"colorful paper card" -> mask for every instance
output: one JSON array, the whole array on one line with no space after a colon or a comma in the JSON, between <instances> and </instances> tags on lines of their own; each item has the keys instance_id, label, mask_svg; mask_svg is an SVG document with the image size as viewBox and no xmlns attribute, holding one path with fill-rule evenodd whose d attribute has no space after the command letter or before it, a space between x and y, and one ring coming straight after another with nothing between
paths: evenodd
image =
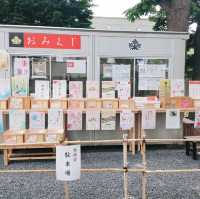
<instances>
[{"instance_id":1,"label":"colorful paper card","mask_svg":"<svg viewBox=\"0 0 200 199\"><path fill-rule=\"evenodd\" d=\"M14 58L14 76L18 75L22 75L30 77L29 76L30 61L29 58Z\"/></svg>"},{"instance_id":2,"label":"colorful paper card","mask_svg":"<svg viewBox=\"0 0 200 199\"><path fill-rule=\"evenodd\" d=\"M86 60L69 60L66 62L67 72L67 73L80 74L86 74Z\"/></svg>"},{"instance_id":3,"label":"colorful paper card","mask_svg":"<svg viewBox=\"0 0 200 199\"><path fill-rule=\"evenodd\" d=\"M35 98L38 99L49 99L49 81L43 80L36 80L35 83Z\"/></svg>"},{"instance_id":4,"label":"colorful paper card","mask_svg":"<svg viewBox=\"0 0 200 199\"><path fill-rule=\"evenodd\" d=\"M194 99L200 99L200 81L189 81L189 96Z\"/></svg>"},{"instance_id":5,"label":"colorful paper card","mask_svg":"<svg viewBox=\"0 0 200 199\"><path fill-rule=\"evenodd\" d=\"M77 110L68 110L67 120L67 124L68 130L82 130L82 112Z\"/></svg>"},{"instance_id":6,"label":"colorful paper card","mask_svg":"<svg viewBox=\"0 0 200 199\"><path fill-rule=\"evenodd\" d=\"M159 97L170 97L171 93L171 84L170 80L164 79L162 80L160 80L159 95Z\"/></svg>"},{"instance_id":7,"label":"colorful paper card","mask_svg":"<svg viewBox=\"0 0 200 199\"><path fill-rule=\"evenodd\" d=\"M29 115L29 129L45 129L45 113L43 112L30 112Z\"/></svg>"},{"instance_id":8,"label":"colorful paper card","mask_svg":"<svg viewBox=\"0 0 200 199\"><path fill-rule=\"evenodd\" d=\"M200 110L196 110L198 111L195 111L195 119L194 128L200 128Z\"/></svg>"},{"instance_id":9,"label":"colorful paper card","mask_svg":"<svg viewBox=\"0 0 200 199\"><path fill-rule=\"evenodd\" d=\"M33 58L32 63L32 78L46 78L47 76L47 61L46 59L42 60L34 60Z\"/></svg>"},{"instance_id":10,"label":"colorful paper card","mask_svg":"<svg viewBox=\"0 0 200 199\"><path fill-rule=\"evenodd\" d=\"M12 130L24 130L26 127L26 115L24 110L9 110L9 129Z\"/></svg>"},{"instance_id":11,"label":"colorful paper card","mask_svg":"<svg viewBox=\"0 0 200 199\"><path fill-rule=\"evenodd\" d=\"M29 80L27 76L14 76L16 77L12 77L12 96L28 96L29 88Z\"/></svg>"},{"instance_id":12,"label":"colorful paper card","mask_svg":"<svg viewBox=\"0 0 200 199\"><path fill-rule=\"evenodd\" d=\"M67 84L66 80L53 80L53 98L56 99L64 98L66 97L67 89Z\"/></svg>"},{"instance_id":13,"label":"colorful paper card","mask_svg":"<svg viewBox=\"0 0 200 199\"><path fill-rule=\"evenodd\" d=\"M166 112L166 128L169 129L179 129L180 127L180 110L176 109L168 109Z\"/></svg>"},{"instance_id":14,"label":"colorful paper card","mask_svg":"<svg viewBox=\"0 0 200 199\"><path fill-rule=\"evenodd\" d=\"M69 84L69 97L73 99L79 99L83 98L83 82L81 81L70 81Z\"/></svg>"},{"instance_id":15,"label":"colorful paper card","mask_svg":"<svg viewBox=\"0 0 200 199\"><path fill-rule=\"evenodd\" d=\"M86 84L86 94L87 98L99 98L99 94L100 94L99 88L100 86L98 81L87 81Z\"/></svg>"},{"instance_id":16,"label":"colorful paper card","mask_svg":"<svg viewBox=\"0 0 200 199\"><path fill-rule=\"evenodd\" d=\"M114 111L102 111L101 116L101 129L104 130L115 130L116 128L116 112Z\"/></svg>"},{"instance_id":17,"label":"colorful paper card","mask_svg":"<svg viewBox=\"0 0 200 199\"><path fill-rule=\"evenodd\" d=\"M0 80L0 100L6 99L11 96L11 90L10 83L10 79L5 79L7 80L1 79Z\"/></svg>"},{"instance_id":18,"label":"colorful paper card","mask_svg":"<svg viewBox=\"0 0 200 199\"><path fill-rule=\"evenodd\" d=\"M122 110L122 112L120 114L120 129L123 130L129 130L134 127L135 118L134 117L134 113L132 111L128 110Z\"/></svg>"},{"instance_id":19,"label":"colorful paper card","mask_svg":"<svg viewBox=\"0 0 200 199\"><path fill-rule=\"evenodd\" d=\"M113 81L102 81L102 98L109 99L114 99L115 97L115 82Z\"/></svg>"},{"instance_id":20,"label":"colorful paper card","mask_svg":"<svg viewBox=\"0 0 200 199\"><path fill-rule=\"evenodd\" d=\"M118 98L121 99L129 99L131 94L131 87L130 82L125 81L121 81L117 84Z\"/></svg>"},{"instance_id":21,"label":"colorful paper card","mask_svg":"<svg viewBox=\"0 0 200 199\"><path fill-rule=\"evenodd\" d=\"M184 83L184 79L174 79L172 80L171 81L171 97L182 96L184 96L184 90L185 92Z\"/></svg>"},{"instance_id":22,"label":"colorful paper card","mask_svg":"<svg viewBox=\"0 0 200 199\"><path fill-rule=\"evenodd\" d=\"M98 111L87 111L86 114L86 130L100 130L100 112Z\"/></svg>"},{"instance_id":23,"label":"colorful paper card","mask_svg":"<svg viewBox=\"0 0 200 199\"><path fill-rule=\"evenodd\" d=\"M48 112L48 129L64 129L64 114L62 109L49 109Z\"/></svg>"},{"instance_id":24,"label":"colorful paper card","mask_svg":"<svg viewBox=\"0 0 200 199\"><path fill-rule=\"evenodd\" d=\"M156 111L154 110L143 109L142 112L142 129L155 129L156 127Z\"/></svg>"},{"instance_id":25,"label":"colorful paper card","mask_svg":"<svg viewBox=\"0 0 200 199\"><path fill-rule=\"evenodd\" d=\"M4 132L4 125L3 112L0 112L0 133Z\"/></svg>"}]
</instances>

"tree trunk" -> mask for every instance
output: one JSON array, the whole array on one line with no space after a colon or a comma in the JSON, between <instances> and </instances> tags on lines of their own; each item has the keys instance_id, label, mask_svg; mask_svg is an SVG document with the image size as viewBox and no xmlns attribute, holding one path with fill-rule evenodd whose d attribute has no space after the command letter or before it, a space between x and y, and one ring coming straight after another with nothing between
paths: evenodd
<instances>
[{"instance_id":1,"label":"tree trunk","mask_svg":"<svg viewBox=\"0 0 200 199\"><path fill-rule=\"evenodd\" d=\"M197 28L194 38L194 58L193 73L193 79L196 80L200 80L200 22L197 27Z\"/></svg>"},{"instance_id":2,"label":"tree trunk","mask_svg":"<svg viewBox=\"0 0 200 199\"><path fill-rule=\"evenodd\" d=\"M191 0L173 0L169 1L163 0L161 2L161 7L166 11L167 15L167 25L168 31L174 31L183 32L188 31L188 21L190 9Z\"/></svg>"}]
</instances>

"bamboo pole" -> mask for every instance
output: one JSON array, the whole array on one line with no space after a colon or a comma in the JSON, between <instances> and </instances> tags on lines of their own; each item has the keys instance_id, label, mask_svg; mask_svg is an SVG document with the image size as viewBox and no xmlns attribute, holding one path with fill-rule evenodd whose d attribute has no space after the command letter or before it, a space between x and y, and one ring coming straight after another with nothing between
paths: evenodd
<instances>
[{"instance_id":1,"label":"bamboo pole","mask_svg":"<svg viewBox=\"0 0 200 199\"><path fill-rule=\"evenodd\" d=\"M147 197L146 191L147 185L147 175L146 171L147 167L146 156L146 146L145 139L144 139L141 145L142 158L143 168L144 166L144 171L142 173L142 199L146 199Z\"/></svg>"},{"instance_id":2,"label":"bamboo pole","mask_svg":"<svg viewBox=\"0 0 200 199\"><path fill-rule=\"evenodd\" d=\"M127 134L124 134L123 137L123 159L124 175L124 199L128 199L128 160L126 159L128 159L127 155L128 157L127 148L128 144L127 139Z\"/></svg>"}]
</instances>

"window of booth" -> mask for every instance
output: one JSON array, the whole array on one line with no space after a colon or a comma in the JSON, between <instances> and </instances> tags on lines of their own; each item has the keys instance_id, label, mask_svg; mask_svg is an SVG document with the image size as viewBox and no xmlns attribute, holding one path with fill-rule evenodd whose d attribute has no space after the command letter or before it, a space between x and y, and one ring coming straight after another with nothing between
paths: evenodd
<instances>
[{"instance_id":1,"label":"window of booth","mask_svg":"<svg viewBox=\"0 0 200 199\"><path fill-rule=\"evenodd\" d=\"M101 83L103 81L129 81L131 84L131 96L133 96L134 90L133 86L134 76L133 77L134 71L134 61L133 59L123 58L101 58L100 61L100 79ZM101 85L102 87L102 84Z\"/></svg>"},{"instance_id":2,"label":"window of booth","mask_svg":"<svg viewBox=\"0 0 200 199\"><path fill-rule=\"evenodd\" d=\"M82 81L83 83L83 97L87 96L86 95L86 89L87 71L87 58L78 57L74 57L70 58L71 57L65 57L61 60L57 60L59 59L55 57L52 57L51 62L51 79L54 80L66 80L67 82L71 81ZM67 94L69 94L69 84L67 83Z\"/></svg>"},{"instance_id":3,"label":"window of booth","mask_svg":"<svg viewBox=\"0 0 200 199\"><path fill-rule=\"evenodd\" d=\"M160 79L168 79L169 76L168 59L149 59L143 58L145 59L135 59L135 96L156 96L160 93L158 93L160 81Z\"/></svg>"}]
</instances>

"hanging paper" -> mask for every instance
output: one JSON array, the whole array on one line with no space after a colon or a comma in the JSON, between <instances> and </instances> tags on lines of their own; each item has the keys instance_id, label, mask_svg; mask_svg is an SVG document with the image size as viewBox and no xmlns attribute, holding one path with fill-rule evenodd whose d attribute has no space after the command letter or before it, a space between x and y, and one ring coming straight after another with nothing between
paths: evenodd
<instances>
[{"instance_id":1,"label":"hanging paper","mask_svg":"<svg viewBox=\"0 0 200 199\"><path fill-rule=\"evenodd\" d=\"M14 76L18 75L22 75L30 77L29 76L30 61L29 58L14 58Z\"/></svg>"},{"instance_id":2,"label":"hanging paper","mask_svg":"<svg viewBox=\"0 0 200 199\"><path fill-rule=\"evenodd\" d=\"M0 133L4 132L4 125L3 112L0 112Z\"/></svg>"},{"instance_id":3,"label":"hanging paper","mask_svg":"<svg viewBox=\"0 0 200 199\"><path fill-rule=\"evenodd\" d=\"M155 129L156 127L156 111L154 110L144 110L146 109L142 110L142 129Z\"/></svg>"},{"instance_id":4,"label":"hanging paper","mask_svg":"<svg viewBox=\"0 0 200 199\"><path fill-rule=\"evenodd\" d=\"M112 64L103 64L103 78L112 78Z\"/></svg>"},{"instance_id":5,"label":"hanging paper","mask_svg":"<svg viewBox=\"0 0 200 199\"><path fill-rule=\"evenodd\" d=\"M169 129L179 129L180 127L180 110L176 109L170 109L166 111L166 128Z\"/></svg>"},{"instance_id":6,"label":"hanging paper","mask_svg":"<svg viewBox=\"0 0 200 199\"><path fill-rule=\"evenodd\" d=\"M125 81L121 82L123 81L119 82L117 85L118 97L120 99L129 99L131 94L131 89L130 82Z\"/></svg>"},{"instance_id":7,"label":"hanging paper","mask_svg":"<svg viewBox=\"0 0 200 199\"><path fill-rule=\"evenodd\" d=\"M45 129L45 113L43 112L30 112L29 115L29 129Z\"/></svg>"},{"instance_id":8,"label":"hanging paper","mask_svg":"<svg viewBox=\"0 0 200 199\"><path fill-rule=\"evenodd\" d=\"M130 70L131 66L129 65L125 65L121 64L119 65L113 64L112 67L112 80L115 81L130 81Z\"/></svg>"},{"instance_id":9,"label":"hanging paper","mask_svg":"<svg viewBox=\"0 0 200 199\"><path fill-rule=\"evenodd\" d=\"M77 110L68 110L67 124L68 130L82 130L82 112Z\"/></svg>"},{"instance_id":10,"label":"hanging paper","mask_svg":"<svg viewBox=\"0 0 200 199\"><path fill-rule=\"evenodd\" d=\"M200 99L200 81L189 81L189 96L194 99Z\"/></svg>"},{"instance_id":11,"label":"hanging paper","mask_svg":"<svg viewBox=\"0 0 200 199\"><path fill-rule=\"evenodd\" d=\"M100 130L100 112L98 111L87 111L86 114L86 130Z\"/></svg>"},{"instance_id":12,"label":"hanging paper","mask_svg":"<svg viewBox=\"0 0 200 199\"><path fill-rule=\"evenodd\" d=\"M35 83L35 98L38 99L49 99L49 81L43 80L36 80Z\"/></svg>"},{"instance_id":13,"label":"hanging paper","mask_svg":"<svg viewBox=\"0 0 200 199\"><path fill-rule=\"evenodd\" d=\"M67 73L80 74L86 74L86 60L69 60L66 62L67 72Z\"/></svg>"},{"instance_id":14,"label":"hanging paper","mask_svg":"<svg viewBox=\"0 0 200 199\"><path fill-rule=\"evenodd\" d=\"M16 77L12 77L12 96L28 96L29 81L28 77L24 76L14 76Z\"/></svg>"},{"instance_id":15,"label":"hanging paper","mask_svg":"<svg viewBox=\"0 0 200 199\"><path fill-rule=\"evenodd\" d=\"M66 80L53 80L53 98L56 99L64 98L66 97L67 89L67 84Z\"/></svg>"},{"instance_id":16,"label":"hanging paper","mask_svg":"<svg viewBox=\"0 0 200 199\"><path fill-rule=\"evenodd\" d=\"M62 109L49 109L48 112L48 129L64 129L64 114Z\"/></svg>"},{"instance_id":17,"label":"hanging paper","mask_svg":"<svg viewBox=\"0 0 200 199\"><path fill-rule=\"evenodd\" d=\"M132 111L128 110L122 110L122 112L120 114L120 129L123 130L129 130L134 127L135 118L134 117L134 113Z\"/></svg>"},{"instance_id":18,"label":"hanging paper","mask_svg":"<svg viewBox=\"0 0 200 199\"><path fill-rule=\"evenodd\" d=\"M160 80L159 96L160 97L170 97L171 93L171 84L170 80L164 79L162 80Z\"/></svg>"},{"instance_id":19,"label":"hanging paper","mask_svg":"<svg viewBox=\"0 0 200 199\"><path fill-rule=\"evenodd\" d=\"M71 181L78 180L80 179L81 169L81 152L80 145L73 145L71 146L56 146L56 178L57 180L66 181Z\"/></svg>"},{"instance_id":20,"label":"hanging paper","mask_svg":"<svg viewBox=\"0 0 200 199\"><path fill-rule=\"evenodd\" d=\"M197 110L195 113L195 119L194 128L200 128L200 110Z\"/></svg>"},{"instance_id":21,"label":"hanging paper","mask_svg":"<svg viewBox=\"0 0 200 199\"><path fill-rule=\"evenodd\" d=\"M87 81L86 84L86 94L87 98L99 98L99 82L97 81Z\"/></svg>"},{"instance_id":22,"label":"hanging paper","mask_svg":"<svg viewBox=\"0 0 200 199\"><path fill-rule=\"evenodd\" d=\"M171 81L171 97L182 96L184 96L184 89L185 91L184 86L184 79L174 79L172 80Z\"/></svg>"},{"instance_id":23,"label":"hanging paper","mask_svg":"<svg viewBox=\"0 0 200 199\"><path fill-rule=\"evenodd\" d=\"M116 128L116 112L114 111L102 111L101 118L101 129L104 130L115 130Z\"/></svg>"},{"instance_id":24,"label":"hanging paper","mask_svg":"<svg viewBox=\"0 0 200 199\"><path fill-rule=\"evenodd\" d=\"M0 100L6 99L11 96L11 95L10 80L8 79L6 80L0 79Z\"/></svg>"},{"instance_id":25,"label":"hanging paper","mask_svg":"<svg viewBox=\"0 0 200 199\"><path fill-rule=\"evenodd\" d=\"M142 91L143 90L148 91L148 90L152 91L156 91L159 90L160 82L160 78L141 78L138 80L139 86L138 84L138 89Z\"/></svg>"},{"instance_id":26,"label":"hanging paper","mask_svg":"<svg viewBox=\"0 0 200 199\"><path fill-rule=\"evenodd\" d=\"M115 97L115 82L113 81L102 81L102 98L109 99L114 99Z\"/></svg>"},{"instance_id":27,"label":"hanging paper","mask_svg":"<svg viewBox=\"0 0 200 199\"><path fill-rule=\"evenodd\" d=\"M14 131L15 130L24 130L26 127L26 115L24 110L9 110L9 129Z\"/></svg>"},{"instance_id":28,"label":"hanging paper","mask_svg":"<svg viewBox=\"0 0 200 199\"><path fill-rule=\"evenodd\" d=\"M83 98L83 82L79 81L70 81L69 84L69 97L73 99L79 99Z\"/></svg>"},{"instance_id":29,"label":"hanging paper","mask_svg":"<svg viewBox=\"0 0 200 199\"><path fill-rule=\"evenodd\" d=\"M47 78L47 61L46 59L42 60L34 60L33 58L32 63L32 78Z\"/></svg>"}]
</instances>

